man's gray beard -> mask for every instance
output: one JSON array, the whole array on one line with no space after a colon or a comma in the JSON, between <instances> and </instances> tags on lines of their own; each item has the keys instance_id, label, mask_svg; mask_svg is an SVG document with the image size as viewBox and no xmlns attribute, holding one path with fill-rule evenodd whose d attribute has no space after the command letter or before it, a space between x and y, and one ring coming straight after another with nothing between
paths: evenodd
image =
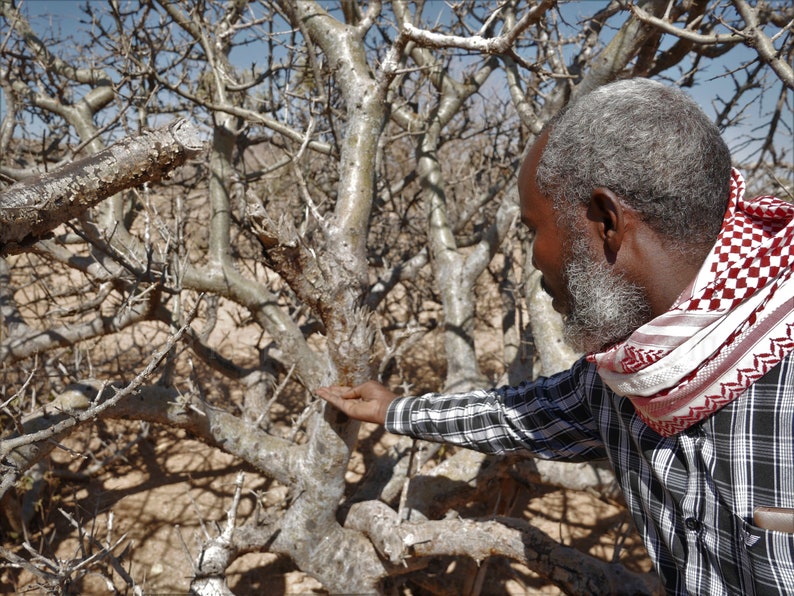
<instances>
[{"instance_id":1,"label":"man's gray beard","mask_svg":"<svg viewBox=\"0 0 794 596\"><path fill-rule=\"evenodd\" d=\"M564 318L564 333L566 341L576 349L586 352L598 351L609 345L624 339L652 318L646 295L642 288L617 275L604 263L593 259L586 241L581 234L573 233L576 239L570 260L566 267L565 272L571 310Z\"/></svg>"}]
</instances>

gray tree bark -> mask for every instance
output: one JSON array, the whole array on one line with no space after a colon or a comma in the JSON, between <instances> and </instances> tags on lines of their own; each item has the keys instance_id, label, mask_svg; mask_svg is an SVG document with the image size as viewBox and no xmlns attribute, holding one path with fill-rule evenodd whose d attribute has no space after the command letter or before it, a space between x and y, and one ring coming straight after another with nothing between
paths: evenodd
<instances>
[{"instance_id":1,"label":"gray tree bark","mask_svg":"<svg viewBox=\"0 0 794 596\"><path fill-rule=\"evenodd\" d=\"M0 194L0 255L21 252L29 245L43 238L57 226L80 215L88 209L124 189L158 181L202 151L204 144L197 128L185 119L179 119L167 125L139 136L126 138L99 152L69 163L53 171L13 184Z\"/></svg>"},{"instance_id":2,"label":"gray tree bark","mask_svg":"<svg viewBox=\"0 0 794 596\"><path fill-rule=\"evenodd\" d=\"M185 330L184 351L223 373L229 386L242 380L269 405L276 401L267 373L302 386L307 406L292 428L300 441L269 434L258 416L238 415L233 405L191 390L177 372L166 383L130 389L126 396L88 385L74 387L41 410L15 414L18 434L2 436L0 459L8 465L0 493L78 426L103 417L143 420L185 430L290 489L290 497L266 524L237 523L234 505L225 529L217 536L207 534L193 567L193 591L227 593L226 568L241 552L266 551L283 554L334 592L375 592L383 579L423 567L431 557L462 555L481 560L494 553L522 561L573 593L653 591L652 576L625 575L620 568L576 555L523 524L506 520L425 520L501 488L508 473L526 481L594 491L613 499L614 479L601 466L493 459L463 449L428 473L416 476L408 438L375 464L388 471L351 494L345 478L360 426L307 397L320 383L354 384L385 372L377 339L383 338L388 358L401 367L395 348L412 327L389 329L388 301L394 288L441 305L447 388L462 389L484 381L474 338L475 290L517 215L515 195L503 197L522 152L506 142L526 143L570 97L615 78L663 73L678 61L656 61L653 43L663 31L686 38L701 30L692 48L725 40L707 38L706 2L678 3L643 0L636 6L605 2L602 15L590 18L571 59L563 40L554 38L558 13L550 0L531 5L502 3L482 19L480 30L423 24L421 3L342 2L343 19L319 2L209 2L205 11L171 0L140 4L169 25L168 36L158 40L179 61L196 61L202 76L173 73L138 60L150 50L125 19L116 32L103 30L103 47L123 50L142 42L123 65L81 69L60 60L36 36L9 0L0 0L0 16L20 35L13 56L0 63L0 85L12 91L6 109L21 115L47 111L90 151L101 151L107 105L133 98L139 122L162 107L155 91L141 91L148 83L178 99L177 107L212 122L213 137L207 161L207 207L192 211L177 203L169 216L152 220L161 236L154 241L131 226L132 203L115 190L154 180L183 158L157 145L156 154L114 161L101 152L78 177L99 179L106 187L68 187L29 194L27 210L58 208L62 218L0 225L13 236L0 242L7 252L21 250L66 219L116 191L82 222L91 242L90 252L49 240L37 243L36 254L85 282L72 294L86 313L40 327L21 285L28 280L8 267L22 259L0 260L0 361L6 366L148 321ZM262 331L262 345L237 346L258 357L237 365L200 343L196 331L184 325L184 306L201 291L240 307ZM560 320L530 274L524 285L537 359L526 366L547 375L565 368L577 356L561 341ZM460 169L450 159L450 139L477 139L477 126L490 127L499 177L463 188L456 176L474 178L493 169L472 171L477 155ZM235 69L229 58L242 31L253 30L291 52L266 55L249 72ZM506 78L513 105L478 122L472 103L502 73ZM250 141L273 152L263 170L296 184L289 190L252 177L240 166ZM416 236L378 262L389 222ZM0 122L0 151L11 142L14 117ZM416 278L434 288L400 287L397 282ZM291 31L291 37L260 28L265 22ZM3 163L0 174L18 179L20 172ZM598 28L610 28L610 43L599 40ZM401 502L396 512L372 501ZM181 233L199 220L202 234ZM477 56L461 71L455 64L466 56ZM764 34L749 18L746 34ZM85 286L94 297L89 305L80 300ZM623 10L627 16L621 23L605 23ZM763 46L769 64L782 59ZM685 13L693 27L675 28ZM59 305L57 295L45 305L52 313ZM515 341L503 362L515 359ZM112 84L121 70L128 83ZM514 126L510 115L517 114L524 126ZM406 207L413 191L418 208ZM262 244L248 243L253 230Z\"/></svg>"}]
</instances>

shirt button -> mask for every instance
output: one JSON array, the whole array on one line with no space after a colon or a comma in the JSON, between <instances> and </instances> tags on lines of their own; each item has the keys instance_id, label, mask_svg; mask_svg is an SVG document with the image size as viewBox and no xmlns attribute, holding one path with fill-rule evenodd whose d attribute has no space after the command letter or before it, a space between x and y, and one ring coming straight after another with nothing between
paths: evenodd
<instances>
[{"instance_id":1,"label":"shirt button","mask_svg":"<svg viewBox=\"0 0 794 596\"><path fill-rule=\"evenodd\" d=\"M701 523L696 519L692 517L688 517L690 518L686 518L685 523L686 528L693 531L698 531L701 527Z\"/></svg>"}]
</instances>

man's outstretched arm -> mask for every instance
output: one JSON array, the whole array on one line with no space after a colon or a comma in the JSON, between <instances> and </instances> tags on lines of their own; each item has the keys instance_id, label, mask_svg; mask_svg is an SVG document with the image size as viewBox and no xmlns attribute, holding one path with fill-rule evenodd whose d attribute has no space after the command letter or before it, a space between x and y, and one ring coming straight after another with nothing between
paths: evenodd
<instances>
[{"instance_id":1,"label":"man's outstretched arm","mask_svg":"<svg viewBox=\"0 0 794 596\"><path fill-rule=\"evenodd\" d=\"M378 382L370 381L353 388L336 386L317 389L318 395L352 418L382 425L390 432L430 441L450 443L489 453L496 453L525 449L547 459L597 459L605 456L598 422L594 418L587 395L604 390L595 370L585 359L581 359L569 371L516 386L449 394L429 393L418 396L399 396Z\"/></svg>"}]
</instances>

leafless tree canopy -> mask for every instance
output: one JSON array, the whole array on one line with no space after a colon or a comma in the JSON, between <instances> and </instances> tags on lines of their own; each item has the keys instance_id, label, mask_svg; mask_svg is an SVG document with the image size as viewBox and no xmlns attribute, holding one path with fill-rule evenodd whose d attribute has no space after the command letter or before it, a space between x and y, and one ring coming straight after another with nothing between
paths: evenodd
<instances>
[{"instance_id":1,"label":"leafless tree canopy","mask_svg":"<svg viewBox=\"0 0 794 596\"><path fill-rule=\"evenodd\" d=\"M244 553L278 553L333 592L364 593L429 585L427 566L451 556L483 561L494 554L523 562L567 593L653 593L655 578L571 549L502 509L484 519L448 516L462 502L486 502L505 481L572 486L616 498L606 469L573 469L513 458L486 459L403 441L378 460L365 450L357 481L348 476L361 428L313 397L315 387L378 378L413 393L512 382L564 368L575 356L560 343L559 327L525 258L526 233L518 226L515 176L523 151L548 120L571 99L618 77L652 77L689 89L720 126L753 191L792 197L793 8L787 1L621 0L556 5L552 0L488 2L228 0L87 2L73 21L43 14L59 5L0 0L0 223L47 204L60 214L41 237L4 222L3 243L14 242L15 253L0 259L0 379L4 435L0 441L0 495L9 525L0 554L8 568L51 590L76 590L92 572L120 592L144 589L144 579L129 570L125 541L85 532L86 519L62 512L92 547L65 561L47 553L46 526L25 507L45 499L39 482L45 473L89 478L143 442L181 430L230 455L247 471L236 481L227 519L207 531L198 549L189 546L191 587L197 593L230 593L225 570ZM204 141L166 166L169 176L149 159L167 151L158 141L144 155L123 154L111 171L144 169L152 176L101 186L108 172L63 167L177 120L195 125ZM124 437L85 453L77 469L50 460L84 429L125 428ZM278 503L259 498L251 516L238 513L249 484L286 489ZM464 488L451 495L419 469L423 461L437 462L437 475ZM11 199L16 183L33 185L39 202L20 206ZM38 182L48 175L74 185L67 197Z\"/></svg>"}]
</instances>

